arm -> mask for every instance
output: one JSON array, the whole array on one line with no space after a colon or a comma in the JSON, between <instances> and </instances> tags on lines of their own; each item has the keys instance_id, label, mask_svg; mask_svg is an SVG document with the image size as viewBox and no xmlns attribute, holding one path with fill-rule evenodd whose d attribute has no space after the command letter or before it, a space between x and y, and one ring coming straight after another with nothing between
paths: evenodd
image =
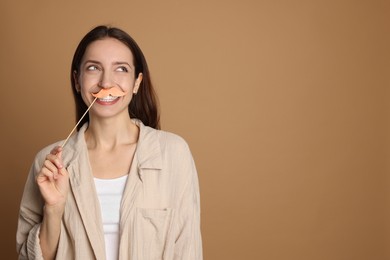
<instances>
[{"instance_id":1,"label":"arm","mask_svg":"<svg viewBox=\"0 0 390 260\"><path fill-rule=\"evenodd\" d=\"M44 204L34 178L39 170L39 163L37 159L31 168L25 185L20 207L16 237L17 251L20 259L43 259L39 243L39 238L40 224L42 220L42 211Z\"/></svg>"},{"instance_id":2,"label":"arm","mask_svg":"<svg viewBox=\"0 0 390 260\"><path fill-rule=\"evenodd\" d=\"M66 197L69 189L68 172L63 168L61 159L62 151L60 147L55 147L46 157L41 168L38 173L39 163L37 159L30 172L25 188L21 204L17 235L17 250L19 254L19 259L54 259L58 244L61 226L61 221L65 205Z\"/></svg>"},{"instance_id":3,"label":"arm","mask_svg":"<svg viewBox=\"0 0 390 260\"><path fill-rule=\"evenodd\" d=\"M193 260L199 260L203 259L202 248L202 243L200 225L200 198L198 178L194 162L191 154L188 149L184 155L183 161L184 166L182 170L184 171L188 178L182 194L179 209L179 224L180 226L179 235L175 243L174 258L176 260L188 259Z\"/></svg>"},{"instance_id":4,"label":"arm","mask_svg":"<svg viewBox=\"0 0 390 260\"><path fill-rule=\"evenodd\" d=\"M64 207L60 205L58 206L49 206L45 205L44 209L43 220L41 224L40 232L39 236L41 249L42 249L42 254L44 257L44 259L55 259L57 249L60 235L61 227L61 221L64 209Z\"/></svg>"}]
</instances>

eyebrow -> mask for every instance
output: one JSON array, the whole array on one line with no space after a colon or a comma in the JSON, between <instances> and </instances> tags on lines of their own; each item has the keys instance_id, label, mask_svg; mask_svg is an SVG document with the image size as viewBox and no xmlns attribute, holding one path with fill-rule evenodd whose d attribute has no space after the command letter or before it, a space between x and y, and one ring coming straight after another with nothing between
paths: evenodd
<instances>
[{"instance_id":1,"label":"eyebrow","mask_svg":"<svg viewBox=\"0 0 390 260\"><path fill-rule=\"evenodd\" d=\"M87 60L83 63L85 64L90 63L101 64L99 61L93 60Z\"/></svg>"},{"instance_id":2,"label":"eyebrow","mask_svg":"<svg viewBox=\"0 0 390 260\"><path fill-rule=\"evenodd\" d=\"M123 61L116 61L118 62L114 62L113 65L126 65L133 69L135 67L131 65L127 62ZM101 65L101 62L94 60L86 60L84 63L84 64L91 63L97 64Z\"/></svg>"},{"instance_id":3,"label":"eyebrow","mask_svg":"<svg viewBox=\"0 0 390 260\"><path fill-rule=\"evenodd\" d=\"M127 62L121 61L117 61L119 62L114 62L114 65L126 65L130 67L131 68L132 68L134 67Z\"/></svg>"}]
</instances>

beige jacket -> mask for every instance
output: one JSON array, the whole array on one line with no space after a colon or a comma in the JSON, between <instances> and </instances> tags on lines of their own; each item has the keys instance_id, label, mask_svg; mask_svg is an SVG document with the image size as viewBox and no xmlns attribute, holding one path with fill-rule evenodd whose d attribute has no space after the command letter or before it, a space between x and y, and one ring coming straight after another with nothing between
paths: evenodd
<instances>
[{"instance_id":1,"label":"beige jacket","mask_svg":"<svg viewBox=\"0 0 390 260\"><path fill-rule=\"evenodd\" d=\"M172 259L197 260L202 259L202 248L200 228L200 208L198 178L192 156L186 142L176 135L144 126L141 122L136 121L140 128L139 140L121 203L120 220L120 240L119 259L143 260L156 259ZM105 249L100 208L89 163L87 148L84 140L85 124L77 134L70 139L63 151L63 160L70 176L70 189L62 221L60 238L56 259L73 260L105 259ZM17 249L20 259L42 259L39 238L40 224L42 220L42 211L44 204L36 183L35 178L41 167L45 157L57 143L47 147L38 153L30 171L25 187L21 203L17 233Z\"/></svg>"}]
</instances>

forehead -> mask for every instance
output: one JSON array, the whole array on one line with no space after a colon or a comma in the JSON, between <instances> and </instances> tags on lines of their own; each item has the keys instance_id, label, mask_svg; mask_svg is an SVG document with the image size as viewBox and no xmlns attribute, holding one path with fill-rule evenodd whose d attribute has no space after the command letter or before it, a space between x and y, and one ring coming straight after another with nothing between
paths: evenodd
<instances>
[{"instance_id":1,"label":"forehead","mask_svg":"<svg viewBox=\"0 0 390 260\"><path fill-rule=\"evenodd\" d=\"M133 56L131 51L127 45L118 40L114 38L106 38L97 40L89 44L84 54L83 61L87 60L108 61L125 61L133 63Z\"/></svg>"}]
</instances>

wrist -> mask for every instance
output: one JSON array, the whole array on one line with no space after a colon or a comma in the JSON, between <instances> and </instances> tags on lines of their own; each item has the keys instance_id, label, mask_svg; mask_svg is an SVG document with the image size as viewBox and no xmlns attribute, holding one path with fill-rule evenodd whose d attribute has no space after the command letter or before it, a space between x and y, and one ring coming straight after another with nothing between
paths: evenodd
<instances>
[{"instance_id":1,"label":"wrist","mask_svg":"<svg viewBox=\"0 0 390 260\"><path fill-rule=\"evenodd\" d=\"M62 216L64 212L65 207L65 203L57 203L59 204L51 205L45 204L43 210L44 214L48 216L55 216L62 217Z\"/></svg>"}]
</instances>

